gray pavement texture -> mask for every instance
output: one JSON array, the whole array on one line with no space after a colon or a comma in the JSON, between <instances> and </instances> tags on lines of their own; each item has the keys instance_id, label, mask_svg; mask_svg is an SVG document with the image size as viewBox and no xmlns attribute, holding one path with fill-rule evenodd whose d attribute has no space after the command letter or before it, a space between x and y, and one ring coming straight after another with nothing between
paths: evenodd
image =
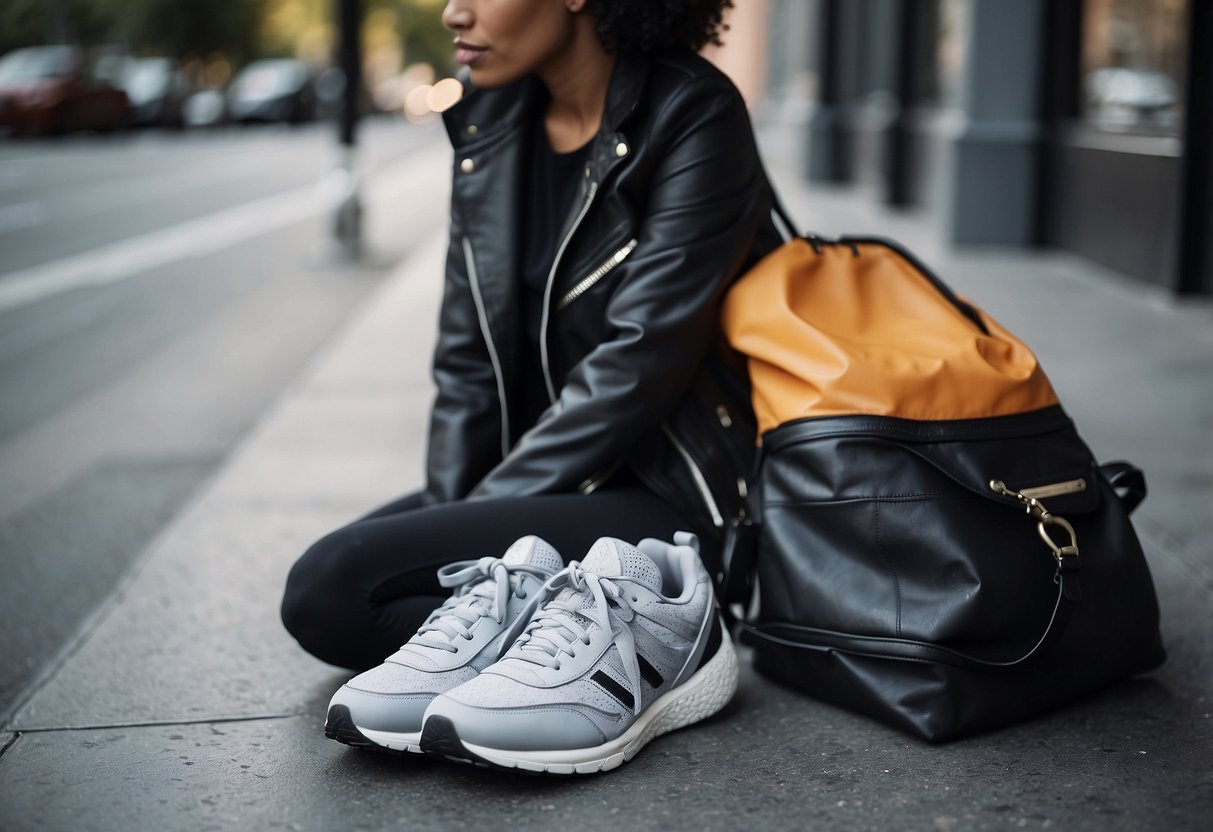
<instances>
[{"instance_id":1,"label":"gray pavement texture","mask_svg":"<svg viewBox=\"0 0 1213 832\"><path fill-rule=\"evenodd\" d=\"M1208 626L1213 605L1213 311L1206 302L1182 302L1066 254L948 250L922 216L884 213L854 194L796 186L790 146L774 131L762 136L772 171L799 221L821 232L878 232L900 239L1035 349L1097 457L1131 459L1147 470L1153 493L1136 517L1159 591L1169 660L1162 668L1043 718L998 732L935 747L778 687L745 670L736 700L714 719L660 739L613 774L567 780L530 778L353 750L322 738L324 704L346 675L307 657L280 627L276 607L285 573L300 551L323 532L418 484L430 385L427 368L441 281L444 170L416 183L419 206L431 206L432 241L410 256L145 552L110 603L2 728L0 765L0 829L274 829L673 829L1205 829L1213 806L1213 630Z\"/></svg>"}]
</instances>

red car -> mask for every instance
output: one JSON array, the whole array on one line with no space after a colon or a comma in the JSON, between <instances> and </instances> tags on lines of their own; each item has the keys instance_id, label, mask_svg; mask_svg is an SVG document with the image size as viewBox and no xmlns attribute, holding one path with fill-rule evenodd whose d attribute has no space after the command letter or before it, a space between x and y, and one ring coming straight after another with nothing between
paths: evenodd
<instances>
[{"instance_id":1,"label":"red car","mask_svg":"<svg viewBox=\"0 0 1213 832\"><path fill-rule=\"evenodd\" d=\"M70 46L43 46L18 49L0 59L0 125L8 126L16 133L46 134L82 130L108 131L124 126L130 117L131 107L126 94L99 71L104 61L87 59L82 51Z\"/></svg>"}]
</instances>

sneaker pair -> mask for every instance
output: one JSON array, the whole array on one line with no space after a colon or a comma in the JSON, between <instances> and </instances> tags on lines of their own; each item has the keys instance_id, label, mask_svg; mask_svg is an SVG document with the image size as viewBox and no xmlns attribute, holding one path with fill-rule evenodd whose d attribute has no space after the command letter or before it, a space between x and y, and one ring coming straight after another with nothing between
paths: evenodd
<instances>
[{"instance_id":1,"label":"sneaker pair","mask_svg":"<svg viewBox=\"0 0 1213 832\"><path fill-rule=\"evenodd\" d=\"M582 560L562 568L558 552L536 536L521 538L501 557L454 563L438 571L442 585L459 589L427 619L416 635L382 665L353 678L334 695L329 707L326 735L349 745L418 752L463 762L557 774L585 773L613 769L631 758L653 738L711 716L731 699L737 684L737 660L715 605L711 582L699 558L695 535L679 532L671 544L649 538L634 546L613 538L601 538Z\"/></svg>"}]
</instances>

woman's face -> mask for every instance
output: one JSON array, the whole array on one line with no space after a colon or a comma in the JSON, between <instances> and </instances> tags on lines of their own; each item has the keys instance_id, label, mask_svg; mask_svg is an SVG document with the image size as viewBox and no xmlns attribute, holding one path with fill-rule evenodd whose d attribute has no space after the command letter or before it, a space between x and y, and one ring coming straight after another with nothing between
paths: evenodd
<instances>
[{"instance_id":1,"label":"woman's face","mask_svg":"<svg viewBox=\"0 0 1213 832\"><path fill-rule=\"evenodd\" d=\"M569 8L580 9L585 0L448 0L443 13L443 24L456 33L456 61L470 67L472 83L478 87L487 88L504 85L531 73L542 74L545 66L553 61L572 42L574 17Z\"/></svg>"}]
</instances>

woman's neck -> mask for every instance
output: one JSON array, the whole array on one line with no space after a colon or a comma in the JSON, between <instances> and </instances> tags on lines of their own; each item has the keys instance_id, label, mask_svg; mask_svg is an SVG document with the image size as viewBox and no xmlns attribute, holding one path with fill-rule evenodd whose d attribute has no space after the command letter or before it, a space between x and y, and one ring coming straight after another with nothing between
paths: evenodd
<instances>
[{"instance_id":1,"label":"woman's neck","mask_svg":"<svg viewBox=\"0 0 1213 832\"><path fill-rule=\"evenodd\" d=\"M568 46L537 72L551 96L545 118L545 126L549 143L556 152L567 152L578 149L588 142L599 129L605 106L606 94L615 61L614 56L606 52L598 39L591 14L584 11L574 22L574 35Z\"/></svg>"}]
</instances>

